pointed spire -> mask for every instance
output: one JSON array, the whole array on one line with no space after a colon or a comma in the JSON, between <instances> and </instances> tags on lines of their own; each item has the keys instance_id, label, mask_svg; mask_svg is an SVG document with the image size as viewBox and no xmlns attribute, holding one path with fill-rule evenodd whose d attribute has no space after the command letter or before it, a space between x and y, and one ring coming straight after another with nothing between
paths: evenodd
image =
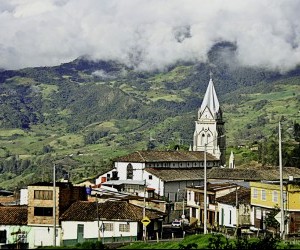
<instances>
[{"instance_id":1,"label":"pointed spire","mask_svg":"<svg viewBox=\"0 0 300 250\"><path fill-rule=\"evenodd\" d=\"M234 158L235 158L232 150L230 155L229 162L229 168L235 169L233 168L235 168L235 163Z\"/></svg>"},{"instance_id":2,"label":"pointed spire","mask_svg":"<svg viewBox=\"0 0 300 250\"><path fill-rule=\"evenodd\" d=\"M200 113L202 113L207 106L213 114L217 113L219 110L219 103L214 86L212 79L212 72L210 72L210 79L209 84L206 91L202 104L200 108Z\"/></svg>"}]
</instances>

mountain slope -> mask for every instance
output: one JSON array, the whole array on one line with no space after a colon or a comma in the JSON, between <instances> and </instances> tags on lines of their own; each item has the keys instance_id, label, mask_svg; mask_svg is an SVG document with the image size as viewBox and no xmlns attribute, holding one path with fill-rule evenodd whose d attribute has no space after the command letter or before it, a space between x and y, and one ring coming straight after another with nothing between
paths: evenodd
<instances>
[{"instance_id":1,"label":"mountain slope","mask_svg":"<svg viewBox=\"0 0 300 250\"><path fill-rule=\"evenodd\" d=\"M235 47L230 44L220 44L215 46L209 55L209 63L205 64L183 62L170 66L167 70L160 72L139 72L116 62L94 62L81 58L69 63L53 67L28 68L17 71L0 71L0 174L0 186L11 188L16 185L21 186L37 179L50 180L53 163L57 163L59 178L67 173L73 181L93 176L111 167L111 158L136 150L149 148L172 149L178 144L187 149L192 142L194 122L209 80L209 72L213 72L213 79L219 100L223 109L228 146L233 146L265 140L270 137L276 137L278 122L284 116L287 122L283 125L290 129L295 121L299 123L300 85L300 67L285 74L254 68L239 67L234 60ZM243 161L258 158L251 152L243 156Z\"/></svg>"}]
</instances>

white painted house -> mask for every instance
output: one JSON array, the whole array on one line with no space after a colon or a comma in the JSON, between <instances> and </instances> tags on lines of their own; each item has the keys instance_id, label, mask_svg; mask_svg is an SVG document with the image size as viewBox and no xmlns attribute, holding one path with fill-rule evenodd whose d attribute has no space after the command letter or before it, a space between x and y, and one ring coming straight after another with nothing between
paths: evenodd
<instances>
[{"instance_id":1,"label":"white painted house","mask_svg":"<svg viewBox=\"0 0 300 250\"><path fill-rule=\"evenodd\" d=\"M27 206L0 206L0 249L5 247L4 245L10 244L12 248L17 248L19 245L12 246L12 244L20 244L18 243L28 244L28 248L34 248L33 237L33 231L31 227L27 226Z\"/></svg>"},{"instance_id":2,"label":"white painted house","mask_svg":"<svg viewBox=\"0 0 300 250\"><path fill-rule=\"evenodd\" d=\"M250 188L243 187L241 186L237 186L236 190L228 194L216 199L218 208L218 226L232 227L241 226L246 227L250 227L251 211L251 207L250 202L251 192Z\"/></svg>"},{"instance_id":3,"label":"white painted house","mask_svg":"<svg viewBox=\"0 0 300 250\"><path fill-rule=\"evenodd\" d=\"M158 197L168 197L170 201L175 201L175 196L179 189L183 189L189 185L201 185L203 182L204 160L204 152L196 151L182 151L138 151L116 159L112 170L99 176L96 180L96 185L108 183L116 180L120 183L130 184L130 180L133 185L137 183L142 184L146 182L147 189L151 189ZM207 164L207 168L218 167L220 162L217 158L208 153L206 154Z\"/></svg>"},{"instance_id":4,"label":"white painted house","mask_svg":"<svg viewBox=\"0 0 300 250\"><path fill-rule=\"evenodd\" d=\"M142 238L142 225L141 221L143 218L143 208L132 204L126 201L107 201L102 203L83 201L79 201L72 204L72 206L60 217L62 230L63 231L62 242L63 246L74 245L89 240L100 240L103 242L111 242L134 241ZM152 221L147 227L149 236L157 232L161 232L162 225L161 222L164 215L163 213L146 209L145 214Z\"/></svg>"},{"instance_id":5,"label":"white painted house","mask_svg":"<svg viewBox=\"0 0 300 250\"><path fill-rule=\"evenodd\" d=\"M223 196L236 190L236 185L231 183L207 183L207 203L208 207L207 212L207 219L208 225L213 226L218 222L218 205L216 199ZM189 212L191 221L197 221L197 224L203 224L204 214L204 186L192 186L187 188L187 205L189 208Z\"/></svg>"}]
</instances>

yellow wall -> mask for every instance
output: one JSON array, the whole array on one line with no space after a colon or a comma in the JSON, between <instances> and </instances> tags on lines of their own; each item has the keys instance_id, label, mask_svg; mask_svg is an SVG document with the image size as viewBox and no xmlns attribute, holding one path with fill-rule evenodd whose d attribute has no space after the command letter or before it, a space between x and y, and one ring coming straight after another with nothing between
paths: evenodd
<instances>
[{"instance_id":1,"label":"yellow wall","mask_svg":"<svg viewBox=\"0 0 300 250\"><path fill-rule=\"evenodd\" d=\"M281 200L280 191L280 184L273 184L257 182L250 182L251 192L251 205L254 205L269 208L273 208L276 206L280 207ZM289 210L290 211L300 211L300 185L290 184L288 184L283 186L283 191L288 193L287 194L287 202L284 203L285 209ZM278 196L277 202L274 202L272 198L273 196L273 191L277 191L277 198ZM265 194L266 199L262 201L262 190L265 190ZM257 191L257 198L254 198L254 189L258 190Z\"/></svg>"}]
</instances>

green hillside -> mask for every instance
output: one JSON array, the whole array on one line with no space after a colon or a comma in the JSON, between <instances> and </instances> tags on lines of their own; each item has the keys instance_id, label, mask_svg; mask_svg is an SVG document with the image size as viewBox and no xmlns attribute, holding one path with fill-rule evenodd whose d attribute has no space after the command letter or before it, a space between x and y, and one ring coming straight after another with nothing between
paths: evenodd
<instances>
[{"instance_id":1,"label":"green hillside","mask_svg":"<svg viewBox=\"0 0 300 250\"><path fill-rule=\"evenodd\" d=\"M299 134L300 78L300 68L285 74L258 69L230 67L222 62L218 56L220 48L216 48L210 55L210 63L202 64L181 62L161 72L138 72L116 62L91 62L81 58L69 63L54 67L30 68L14 71L0 71L0 188L13 189L38 180L51 180L53 163L57 166L59 178L67 174L72 181L78 181L98 175L112 166L111 159L129 152L150 148L163 149L173 149L175 145L180 145L181 149L188 149L193 137L194 125L209 79L209 74L212 70L214 83L223 112L225 124L228 155L232 149L236 153L237 164L246 164L255 161L264 164L275 164L278 157L274 152L274 146L278 145L278 121L282 121L285 159L295 159L283 161L287 165L300 166L299 161L295 157L299 151ZM259 145L259 152L250 150L253 144ZM216 65L212 69L211 62ZM264 150L265 155L260 154Z\"/></svg>"}]
</instances>

